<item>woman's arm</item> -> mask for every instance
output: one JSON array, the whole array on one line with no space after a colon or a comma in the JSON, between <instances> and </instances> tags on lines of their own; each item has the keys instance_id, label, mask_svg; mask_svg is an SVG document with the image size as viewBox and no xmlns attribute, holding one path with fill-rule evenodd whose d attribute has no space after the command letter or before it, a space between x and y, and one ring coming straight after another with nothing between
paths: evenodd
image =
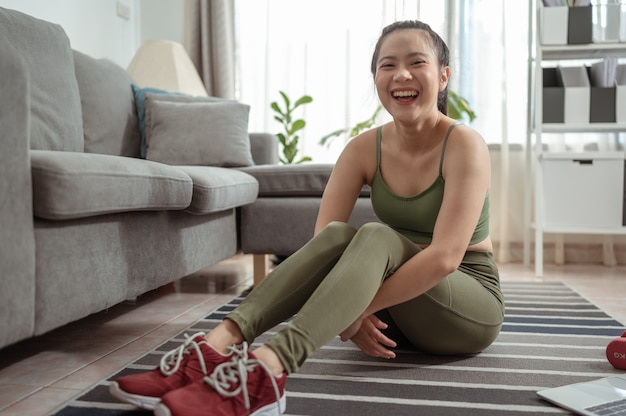
<instances>
[{"instance_id":1,"label":"woman's arm","mask_svg":"<svg viewBox=\"0 0 626 416\"><path fill-rule=\"evenodd\" d=\"M359 194L364 184L368 183L369 179L374 172L370 174L376 163L374 132L370 131L353 138L346 146L337 160L323 194L315 227L315 234L322 230L327 224L333 221L348 222Z\"/></svg>"}]
</instances>

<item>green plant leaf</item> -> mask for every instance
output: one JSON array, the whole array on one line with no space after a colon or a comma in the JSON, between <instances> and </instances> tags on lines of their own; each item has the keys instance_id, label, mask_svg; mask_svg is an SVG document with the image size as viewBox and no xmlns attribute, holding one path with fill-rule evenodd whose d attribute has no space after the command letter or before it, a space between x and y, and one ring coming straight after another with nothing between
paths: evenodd
<instances>
[{"instance_id":1,"label":"green plant leaf","mask_svg":"<svg viewBox=\"0 0 626 416\"><path fill-rule=\"evenodd\" d=\"M294 134L305 127L306 123L304 120L300 119L293 121L291 128L289 130L289 135L293 135Z\"/></svg>"},{"instance_id":2,"label":"green plant leaf","mask_svg":"<svg viewBox=\"0 0 626 416\"><path fill-rule=\"evenodd\" d=\"M346 133L349 129L350 128L345 128L347 129L343 129L337 130L328 134L324 136L320 139L319 144L323 146L324 145L331 139L335 137L338 137Z\"/></svg>"},{"instance_id":3,"label":"green plant leaf","mask_svg":"<svg viewBox=\"0 0 626 416\"><path fill-rule=\"evenodd\" d=\"M300 106L300 105L309 103L313 101L312 97L307 95L305 95L301 97L294 103L293 109L295 109Z\"/></svg>"},{"instance_id":4,"label":"green plant leaf","mask_svg":"<svg viewBox=\"0 0 626 416\"><path fill-rule=\"evenodd\" d=\"M281 115L285 115L284 114L282 110L278 104L277 102L272 102L271 105L270 105L273 111Z\"/></svg>"},{"instance_id":5,"label":"green plant leaf","mask_svg":"<svg viewBox=\"0 0 626 416\"><path fill-rule=\"evenodd\" d=\"M281 91L279 91L279 92L283 99L285 103L286 112L289 113L290 111L290 100L285 92Z\"/></svg>"}]
</instances>

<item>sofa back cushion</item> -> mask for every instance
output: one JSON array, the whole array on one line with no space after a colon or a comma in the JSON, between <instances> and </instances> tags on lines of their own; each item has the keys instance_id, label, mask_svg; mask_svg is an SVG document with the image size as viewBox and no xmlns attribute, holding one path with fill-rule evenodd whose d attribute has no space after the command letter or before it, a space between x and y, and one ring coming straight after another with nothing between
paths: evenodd
<instances>
[{"instance_id":1,"label":"sofa back cushion","mask_svg":"<svg viewBox=\"0 0 626 416\"><path fill-rule=\"evenodd\" d=\"M69 39L61 26L41 20L13 10L0 8L0 42L11 44L20 54L25 63L30 79L30 149L73 151L83 151L84 147L80 98L74 68L74 64Z\"/></svg>"},{"instance_id":2,"label":"sofa back cushion","mask_svg":"<svg viewBox=\"0 0 626 416\"><path fill-rule=\"evenodd\" d=\"M95 59L78 51L74 51L74 62L81 103L84 134L84 152L135 157L139 157L140 145L141 140L137 114L135 107L132 86L132 77L122 68L113 62L106 59Z\"/></svg>"}]
</instances>

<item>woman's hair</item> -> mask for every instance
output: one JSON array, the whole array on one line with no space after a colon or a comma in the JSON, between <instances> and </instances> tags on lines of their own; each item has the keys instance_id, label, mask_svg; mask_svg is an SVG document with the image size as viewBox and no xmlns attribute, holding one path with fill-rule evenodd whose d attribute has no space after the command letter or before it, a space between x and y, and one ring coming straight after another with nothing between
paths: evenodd
<instances>
[{"instance_id":1,"label":"woman's hair","mask_svg":"<svg viewBox=\"0 0 626 416\"><path fill-rule=\"evenodd\" d=\"M411 29L422 30L428 37L433 50L437 56L440 66L443 67L449 66L449 50L446 44L440 36L427 24L417 20L407 20L405 21L398 21L387 26L383 30L376 44L372 58L371 65L371 69L372 75L375 75L377 70L377 62L379 57L381 45L386 37L391 33L397 30L406 29ZM448 87L446 84L446 88L438 94L437 106L440 112L447 115Z\"/></svg>"}]
</instances>

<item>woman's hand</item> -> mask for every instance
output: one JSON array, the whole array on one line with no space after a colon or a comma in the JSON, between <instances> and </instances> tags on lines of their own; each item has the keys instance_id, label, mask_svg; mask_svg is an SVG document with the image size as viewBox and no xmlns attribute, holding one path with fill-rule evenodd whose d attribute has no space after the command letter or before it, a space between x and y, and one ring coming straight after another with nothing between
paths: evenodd
<instances>
[{"instance_id":1,"label":"woman's hand","mask_svg":"<svg viewBox=\"0 0 626 416\"><path fill-rule=\"evenodd\" d=\"M387 348L393 348L397 346L396 342L384 335L381 331L389 327L386 323L382 321L373 314L365 318L359 318L345 330L340 335L342 341L350 340L366 354L374 357L391 358L395 358L395 353Z\"/></svg>"}]
</instances>

